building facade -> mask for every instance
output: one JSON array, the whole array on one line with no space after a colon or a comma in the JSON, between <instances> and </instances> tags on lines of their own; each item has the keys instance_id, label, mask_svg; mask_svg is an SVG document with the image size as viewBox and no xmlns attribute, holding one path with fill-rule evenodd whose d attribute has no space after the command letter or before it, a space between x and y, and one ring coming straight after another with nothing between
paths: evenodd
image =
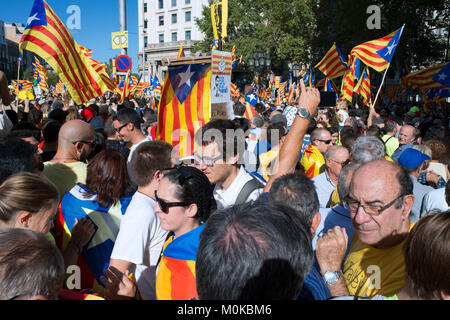
<instances>
[{"instance_id":1,"label":"building facade","mask_svg":"<svg viewBox=\"0 0 450 320\"><path fill-rule=\"evenodd\" d=\"M139 64L139 73L143 73L143 81L149 81L150 76L156 73L163 80L167 67L162 66L161 62L163 58L177 57L180 45L182 45L186 56L193 55L193 47L195 41L201 41L205 38L195 23L195 18L201 17L203 6L209 6L208 0L138 0L139 32L139 50L138 54Z\"/></svg>"}]
</instances>

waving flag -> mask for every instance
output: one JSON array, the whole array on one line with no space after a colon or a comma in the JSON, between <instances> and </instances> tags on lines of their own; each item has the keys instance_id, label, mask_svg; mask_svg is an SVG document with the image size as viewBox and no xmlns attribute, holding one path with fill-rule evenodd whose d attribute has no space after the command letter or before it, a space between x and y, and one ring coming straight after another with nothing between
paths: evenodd
<instances>
[{"instance_id":1,"label":"waving flag","mask_svg":"<svg viewBox=\"0 0 450 320\"><path fill-rule=\"evenodd\" d=\"M333 45L325 55L323 59L314 67L318 69L329 79L332 79L344 75L350 69L345 59L335 43Z\"/></svg>"},{"instance_id":2,"label":"waving flag","mask_svg":"<svg viewBox=\"0 0 450 320\"><path fill-rule=\"evenodd\" d=\"M63 81L76 104L81 104L101 95L108 89L99 75L93 68L87 60L85 56L64 25L58 17L44 0L35 0L22 37L19 46L20 51L27 50L36 54L45 60L53 69Z\"/></svg>"},{"instance_id":3,"label":"waving flag","mask_svg":"<svg viewBox=\"0 0 450 320\"><path fill-rule=\"evenodd\" d=\"M351 102L355 85L355 84L359 78L360 70L360 62L359 58L355 57L352 62L352 66L350 70L344 77L342 81L342 89L341 91L343 98Z\"/></svg>"},{"instance_id":4,"label":"waving flag","mask_svg":"<svg viewBox=\"0 0 450 320\"><path fill-rule=\"evenodd\" d=\"M158 300L188 300L197 297L195 265L200 236L204 228L204 224L174 239L172 235L164 244L156 280L156 295Z\"/></svg>"},{"instance_id":5,"label":"waving flag","mask_svg":"<svg viewBox=\"0 0 450 320\"><path fill-rule=\"evenodd\" d=\"M119 90L118 88L118 92L120 96L119 104L123 104L125 98L130 96L131 90L131 77L130 72L127 72L126 76L125 76L123 81L123 85Z\"/></svg>"},{"instance_id":6,"label":"waving flag","mask_svg":"<svg viewBox=\"0 0 450 320\"><path fill-rule=\"evenodd\" d=\"M237 60L236 59L235 50L236 50L235 46L233 46L232 51L232 68L234 68L236 64Z\"/></svg>"},{"instance_id":7,"label":"waving flag","mask_svg":"<svg viewBox=\"0 0 450 320\"><path fill-rule=\"evenodd\" d=\"M28 80L20 80L19 79L18 84L16 80L12 80L12 84L14 88L15 91L17 91L17 89L20 91L24 90L32 92L33 90L33 82Z\"/></svg>"},{"instance_id":8,"label":"waving flag","mask_svg":"<svg viewBox=\"0 0 450 320\"><path fill-rule=\"evenodd\" d=\"M396 48L399 42L404 26L404 24L402 27L388 35L382 38L381 38L363 43L355 47L351 51L350 55L360 58L363 63L379 72L383 71L388 68L390 64Z\"/></svg>"},{"instance_id":9,"label":"waving flag","mask_svg":"<svg viewBox=\"0 0 450 320\"><path fill-rule=\"evenodd\" d=\"M363 75L360 79L355 87L354 92L358 93L361 97L365 105L370 106L371 104L370 82L370 80L369 67L367 66L366 65Z\"/></svg>"},{"instance_id":10,"label":"waving flag","mask_svg":"<svg viewBox=\"0 0 450 320\"><path fill-rule=\"evenodd\" d=\"M47 73L45 69L40 63L40 62L36 56L35 58L35 62L33 63L34 73L34 78L37 83L41 89L42 91L49 92L49 88L47 82Z\"/></svg>"},{"instance_id":11,"label":"waving flag","mask_svg":"<svg viewBox=\"0 0 450 320\"><path fill-rule=\"evenodd\" d=\"M161 81L160 80L156 73L154 76L152 90L153 91L155 95L161 95L162 87Z\"/></svg>"},{"instance_id":12,"label":"waving flag","mask_svg":"<svg viewBox=\"0 0 450 320\"><path fill-rule=\"evenodd\" d=\"M94 224L95 232L92 238L82 249L81 255L73 263L81 268L81 289L97 289L100 283L99 279L103 274L103 270L107 269L109 265L110 257L117 236L119 231L120 222L131 200L131 197L122 198L117 204L109 208L102 208L95 200L95 195L89 198L85 198L84 193L88 190L81 185L77 185L63 196L58 211L54 229L56 245L64 252L71 238L72 229L75 223L75 218L79 220L86 217Z\"/></svg>"},{"instance_id":13,"label":"waving flag","mask_svg":"<svg viewBox=\"0 0 450 320\"><path fill-rule=\"evenodd\" d=\"M256 94L254 93L250 94L249 93L246 97L246 109L244 115L244 117L248 119L249 120L251 120L256 113L255 106L258 102L258 98Z\"/></svg>"},{"instance_id":14,"label":"waving flag","mask_svg":"<svg viewBox=\"0 0 450 320\"><path fill-rule=\"evenodd\" d=\"M230 93L231 97L239 97L239 90L235 84L231 83L230 84Z\"/></svg>"},{"instance_id":15,"label":"waving flag","mask_svg":"<svg viewBox=\"0 0 450 320\"><path fill-rule=\"evenodd\" d=\"M157 136L159 140L165 141L172 145L178 150L179 156L189 156L193 154L194 148L194 134L198 129L210 120L210 96L211 64L192 64L181 66L169 66L161 96L158 111L158 117Z\"/></svg>"},{"instance_id":16,"label":"waving flag","mask_svg":"<svg viewBox=\"0 0 450 320\"><path fill-rule=\"evenodd\" d=\"M414 88L429 89L443 89L450 88L450 63L441 63L419 71L410 74L404 77L405 82L410 86Z\"/></svg>"},{"instance_id":17,"label":"waving flag","mask_svg":"<svg viewBox=\"0 0 450 320\"><path fill-rule=\"evenodd\" d=\"M333 84L333 82L327 78L325 78L324 91L327 92L334 92L338 91L334 89L336 87Z\"/></svg>"},{"instance_id":18,"label":"waving flag","mask_svg":"<svg viewBox=\"0 0 450 320\"><path fill-rule=\"evenodd\" d=\"M185 55L182 44L181 44L179 49L177 57L185 57Z\"/></svg>"}]
</instances>

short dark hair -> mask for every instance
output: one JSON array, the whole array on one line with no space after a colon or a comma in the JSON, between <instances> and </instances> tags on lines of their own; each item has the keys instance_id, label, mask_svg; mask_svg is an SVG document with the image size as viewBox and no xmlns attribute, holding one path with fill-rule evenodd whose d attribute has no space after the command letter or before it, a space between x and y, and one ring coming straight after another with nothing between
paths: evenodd
<instances>
[{"instance_id":1,"label":"short dark hair","mask_svg":"<svg viewBox=\"0 0 450 320\"><path fill-rule=\"evenodd\" d=\"M282 202L296 210L296 211L304 220L309 229L312 225L312 221L315 215L319 210L319 202L317 193L315 187L314 182L304 174L298 173L294 173L281 176L274 181L269 193L269 201L278 201Z\"/></svg>"},{"instance_id":2,"label":"short dark hair","mask_svg":"<svg viewBox=\"0 0 450 320\"><path fill-rule=\"evenodd\" d=\"M28 116L28 122L35 126L39 124L43 119L43 112L35 108L30 108L30 110Z\"/></svg>"},{"instance_id":3,"label":"short dark hair","mask_svg":"<svg viewBox=\"0 0 450 320\"><path fill-rule=\"evenodd\" d=\"M0 233L0 288L0 299L2 300L30 298L41 295L49 299L56 300L61 289L62 289L65 275L64 261L60 250L43 235L33 231L24 229L9 229Z\"/></svg>"},{"instance_id":4,"label":"short dark hair","mask_svg":"<svg viewBox=\"0 0 450 320\"><path fill-rule=\"evenodd\" d=\"M277 123L272 123L267 127L266 134L267 141L271 144L271 147L274 147L278 145L282 137L287 134L287 130L286 130L284 125L280 122L275 122ZM271 140L278 136L278 140L275 139L274 141L273 141Z\"/></svg>"},{"instance_id":5,"label":"short dark hair","mask_svg":"<svg viewBox=\"0 0 450 320\"><path fill-rule=\"evenodd\" d=\"M233 105L234 114L237 116L243 116L246 110L246 106L239 102L238 102Z\"/></svg>"},{"instance_id":6,"label":"short dark hair","mask_svg":"<svg viewBox=\"0 0 450 320\"><path fill-rule=\"evenodd\" d=\"M15 137L11 137L4 140L0 143L0 183L2 183L7 177L16 173L23 172L34 172L37 164L36 160L36 156L37 148L31 144L25 141Z\"/></svg>"},{"instance_id":7,"label":"short dark hair","mask_svg":"<svg viewBox=\"0 0 450 320\"><path fill-rule=\"evenodd\" d=\"M171 167L171 154L173 147L169 144L159 140L154 141L149 141L141 143L134 151L131 159L130 166L131 175L138 186L146 186L152 181L154 173L158 170L162 170Z\"/></svg>"},{"instance_id":8,"label":"short dark hair","mask_svg":"<svg viewBox=\"0 0 450 320\"><path fill-rule=\"evenodd\" d=\"M409 234L403 247L403 251L405 260L405 271L407 283L410 288L416 296L422 299L441 299L440 293L450 294L450 234L450 210L446 210L448 211L435 214L429 214L421 218L414 226Z\"/></svg>"},{"instance_id":9,"label":"short dark hair","mask_svg":"<svg viewBox=\"0 0 450 320\"><path fill-rule=\"evenodd\" d=\"M49 143L52 142L57 142L59 133L61 127L61 123L57 121L53 120L49 119L51 120L47 120L43 126L42 131L43 137L45 142Z\"/></svg>"},{"instance_id":10,"label":"short dark hair","mask_svg":"<svg viewBox=\"0 0 450 320\"><path fill-rule=\"evenodd\" d=\"M185 166L178 166L170 170L164 171L164 178L168 179L173 184L176 186L175 196L179 201L197 205L197 212L194 218L202 222L206 221L212 212L217 209L217 205L213 195L213 187L204 173L195 167Z\"/></svg>"},{"instance_id":11,"label":"short dark hair","mask_svg":"<svg viewBox=\"0 0 450 320\"><path fill-rule=\"evenodd\" d=\"M133 124L135 128L140 130L141 124L143 122L140 116L137 111L131 108L123 108L119 110L118 109L117 115L114 116L113 120L116 120L123 124L127 123L131 123Z\"/></svg>"},{"instance_id":12,"label":"short dark hair","mask_svg":"<svg viewBox=\"0 0 450 320\"><path fill-rule=\"evenodd\" d=\"M292 299L298 295L301 289L305 278L310 271L313 263L313 254L309 230L294 210L280 203L274 202L270 203L250 202L217 211L210 216L200 237L196 263L196 278L197 290L200 299L227 300Z\"/></svg>"}]
</instances>

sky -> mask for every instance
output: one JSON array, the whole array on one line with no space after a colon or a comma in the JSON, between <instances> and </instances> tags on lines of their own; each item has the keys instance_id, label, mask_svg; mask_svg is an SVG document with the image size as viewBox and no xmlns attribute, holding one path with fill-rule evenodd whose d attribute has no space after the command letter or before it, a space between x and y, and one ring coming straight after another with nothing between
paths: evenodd
<instances>
[{"instance_id":1,"label":"sky","mask_svg":"<svg viewBox=\"0 0 450 320\"><path fill-rule=\"evenodd\" d=\"M121 49L112 49L111 33L120 31L119 16L119 0L46 0L49 5L67 27L69 19L73 12L67 13L68 8L72 5L78 6L80 10L81 22L80 29L69 29L76 42L85 47L93 50L93 59L102 62L108 62L108 60L121 54ZM129 37L129 45L127 55L132 58L132 71L137 73L138 63L138 0L127 0L127 26ZM34 0L1 0L0 20L7 22L16 22L26 25Z\"/></svg>"}]
</instances>

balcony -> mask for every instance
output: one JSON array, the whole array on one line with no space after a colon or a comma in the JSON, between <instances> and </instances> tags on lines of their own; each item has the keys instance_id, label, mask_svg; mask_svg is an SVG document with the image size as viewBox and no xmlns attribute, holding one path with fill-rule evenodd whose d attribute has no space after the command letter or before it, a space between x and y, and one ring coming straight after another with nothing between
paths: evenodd
<instances>
[{"instance_id":1,"label":"balcony","mask_svg":"<svg viewBox=\"0 0 450 320\"><path fill-rule=\"evenodd\" d=\"M184 49L189 49L193 48L194 44L194 41L190 40L183 40L181 41L172 42L156 43L152 43L145 46L145 52L149 53L156 52L170 51L179 50L180 46L181 45L182 45Z\"/></svg>"}]
</instances>

